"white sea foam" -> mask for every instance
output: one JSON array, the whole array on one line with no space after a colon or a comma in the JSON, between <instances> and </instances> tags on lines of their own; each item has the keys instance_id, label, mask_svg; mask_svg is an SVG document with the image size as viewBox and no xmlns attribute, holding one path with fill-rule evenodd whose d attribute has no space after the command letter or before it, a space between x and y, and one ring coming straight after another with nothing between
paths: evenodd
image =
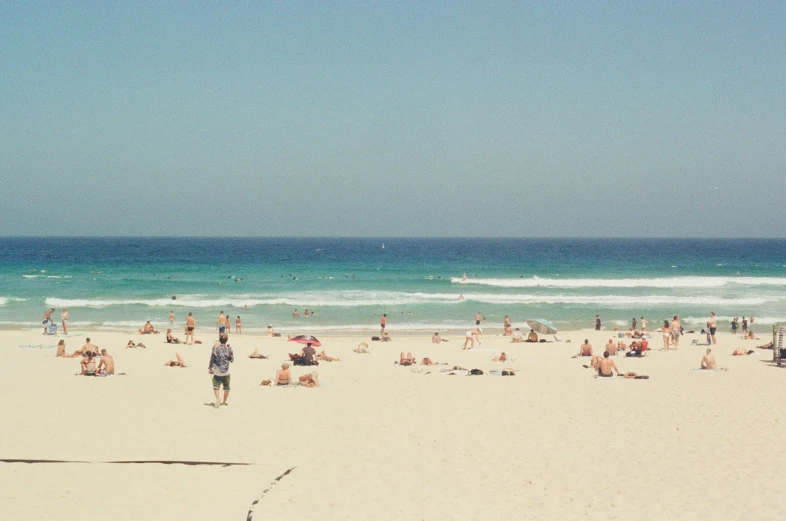
<instances>
[{"instance_id":1,"label":"white sea foam","mask_svg":"<svg viewBox=\"0 0 786 521\"><path fill-rule=\"evenodd\" d=\"M678 296L672 295L583 295L567 294L547 295L525 294L465 294L464 300L459 300L457 295L448 293L361 292L346 291L263 296L230 296L219 298L200 295L182 296L175 300L170 298L148 299L73 299L47 298L44 304L57 308L104 308L114 306L136 306L172 308L236 308L263 306L286 306L310 308L386 306L403 306L423 304L455 305L467 302L506 305L564 304L577 305L596 305L613 307L674 306L732 306L739 307L760 305L769 302L784 301L786 297L755 296L739 297L725 297L709 295Z\"/></svg>"},{"instance_id":2,"label":"white sea foam","mask_svg":"<svg viewBox=\"0 0 786 521\"><path fill-rule=\"evenodd\" d=\"M516 288L532 288L536 287L553 288L633 288L642 287L665 288L719 288L730 284L754 286L766 285L779 286L786 286L786 277L708 277L691 276L683 277L609 279L571 279L549 278L502 278L498 279L484 278L472 278L464 279L457 277L451 277L451 283L456 284Z\"/></svg>"},{"instance_id":3,"label":"white sea foam","mask_svg":"<svg viewBox=\"0 0 786 521\"><path fill-rule=\"evenodd\" d=\"M27 274L21 276L24 278L30 279L40 277L40 275L25 275Z\"/></svg>"},{"instance_id":4,"label":"white sea foam","mask_svg":"<svg viewBox=\"0 0 786 521\"><path fill-rule=\"evenodd\" d=\"M0 306L4 306L11 302L24 302L28 300L24 298L10 297L0 297Z\"/></svg>"},{"instance_id":5,"label":"white sea foam","mask_svg":"<svg viewBox=\"0 0 786 521\"><path fill-rule=\"evenodd\" d=\"M764 317L755 317L755 323L750 327L755 327L759 325L771 325L782 322L786 322L786 317L780 316L782 317L762 316ZM696 317L691 316L687 317L681 318L682 324L690 324L704 326L709 319L708 317ZM716 316L717 323L719 329L726 330L730 327L730 322L735 317L729 316ZM742 314L737 317L741 327Z\"/></svg>"}]
</instances>

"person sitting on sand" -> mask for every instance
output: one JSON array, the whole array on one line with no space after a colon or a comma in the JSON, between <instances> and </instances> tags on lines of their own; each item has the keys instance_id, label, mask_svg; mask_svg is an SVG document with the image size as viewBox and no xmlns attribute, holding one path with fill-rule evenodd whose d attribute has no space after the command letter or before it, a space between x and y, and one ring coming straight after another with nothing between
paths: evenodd
<instances>
[{"instance_id":1,"label":"person sitting on sand","mask_svg":"<svg viewBox=\"0 0 786 521\"><path fill-rule=\"evenodd\" d=\"M90 338L86 338L86 344L82 346L81 350L76 351L75 353L83 354L83 355L89 352L95 355L98 353L98 346L92 344Z\"/></svg>"},{"instance_id":2,"label":"person sitting on sand","mask_svg":"<svg viewBox=\"0 0 786 521\"><path fill-rule=\"evenodd\" d=\"M522 341L522 336L521 332L519 328L516 328L512 335L512 340L510 340L514 343L521 343Z\"/></svg>"},{"instance_id":3,"label":"person sitting on sand","mask_svg":"<svg viewBox=\"0 0 786 521\"><path fill-rule=\"evenodd\" d=\"M620 373L614 361L610 359L608 351L604 351L603 358L599 363L598 369L598 376L603 377L613 377L613 370L618 376Z\"/></svg>"},{"instance_id":4,"label":"person sitting on sand","mask_svg":"<svg viewBox=\"0 0 786 521\"><path fill-rule=\"evenodd\" d=\"M259 353L257 348L255 348L253 352L248 356L248 358L255 359L268 359L268 356Z\"/></svg>"},{"instance_id":5,"label":"person sitting on sand","mask_svg":"<svg viewBox=\"0 0 786 521\"><path fill-rule=\"evenodd\" d=\"M299 377L298 385L303 386L311 388L319 386L318 374L315 372L311 372Z\"/></svg>"},{"instance_id":6,"label":"person sitting on sand","mask_svg":"<svg viewBox=\"0 0 786 521\"><path fill-rule=\"evenodd\" d=\"M388 330L385 330L381 332L380 340L383 342L388 342L392 341L392 339L390 335L387 331Z\"/></svg>"},{"instance_id":7,"label":"person sitting on sand","mask_svg":"<svg viewBox=\"0 0 786 521\"><path fill-rule=\"evenodd\" d=\"M502 352L500 355L490 360L492 361L496 361L503 362L507 361L507 356L505 352Z\"/></svg>"},{"instance_id":8,"label":"person sitting on sand","mask_svg":"<svg viewBox=\"0 0 786 521\"><path fill-rule=\"evenodd\" d=\"M734 356L741 356L753 354L756 351L752 350L747 350L744 348L740 347L735 350L732 354Z\"/></svg>"},{"instance_id":9,"label":"person sitting on sand","mask_svg":"<svg viewBox=\"0 0 786 521\"><path fill-rule=\"evenodd\" d=\"M115 367L114 360L112 356L108 354L106 349L101 349L102 357L101 361L99 364L98 369L96 374L100 376L109 376L115 374Z\"/></svg>"},{"instance_id":10,"label":"person sitting on sand","mask_svg":"<svg viewBox=\"0 0 786 521\"><path fill-rule=\"evenodd\" d=\"M503 336L511 336L512 334L512 325L508 322L506 322L503 332Z\"/></svg>"},{"instance_id":11,"label":"person sitting on sand","mask_svg":"<svg viewBox=\"0 0 786 521\"><path fill-rule=\"evenodd\" d=\"M421 363L421 365L431 366L435 365L435 362L430 359L429 357L424 357Z\"/></svg>"},{"instance_id":12,"label":"person sitting on sand","mask_svg":"<svg viewBox=\"0 0 786 521\"><path fill-rule=\"evenodd\" d=\"M707 348L706 353L702 358L700 368L708 370L713 370L717 369L717 366L715 358L711 353L711 348Z\"/></svg>"},{"instance_id":13,"label":"person sitting on sand","mask_svg":"<svg viewBox=\"0 0 786 521\"><path fill-rule=\"evenodd\" d=\"M268 325L266 330L266 334L267 336L272 337L274 333L272 325Z\"/></svg>"},{"instance_id":14,"label":"person sitting on sand","mask_svg":"<svg viewBox=\"0 0 786 521\"><path fill-rule=\"evenodd\" d=\"M56 357L67 357L67 356L65 352L66 345L65 347L65 342L62 338L58 343L57 348Z\"/></svg>"},{"instance_id":15,"label":"person sitting on sand","mask_svg":"<svg viewBox=\"0 0 786 521\"><path fill-rule=\"evenodd\" d=\"M531 329L526 341L527 342L531 343L535 343L539 342L539 339L537 333L532 329Z\"/></svg>"},{"instance_id":16,"label":"person sitting on sand","mask_svg":"<svg viewBox=\"0 0 786 521\"><path fill-rule=\"evenodd\" d=\"M156 330L154 328L149 319L147 321L143 327L143 328L139 330L139 334L157 334L160 333Z\"/></svg>"},{"instance_id":17,"label":"person sitting on sand","mask_svg":"<svg viewBox=\"0 0 786 521\"><path fill-rule=\"evenodd\" d=\"M354 352L363 354L367 354L369 351L369 347L367 343L365 342L361 342L358 346L357 348L353 349Z\"/></svg>"},{"instance_id":18,"label":"person sitting on sand","mask_svg":"<svg viewBox=\"0 0 786 521\"><path fill-rule=\"evenodd\" d=\"M432 337L432 343L437 344L444 342L445 342L449 341L444 339L439 335L438 331L437 333L436 331Z\"/></svg>"},{"instance_id":19,"label":"person sitting on sand","mask_svg":"<svg viewBox=\"0 0 786 521\"><path fill-rule=\"evenodd\" d=\"M413 357L411 353L407 353L405 357L403 350L400 354L400 359L399 364L403 366L408 366L413 364L417 362L416 361L414 357Z\"/></svg>"},{"instance_id":20,"label":"person sitting on sand","mask_svg":"<svg viewBox=\"0 0 786 521\"><path fill-rule=\"evenodd\" d=\"M172 335L172 331L171 329L167 329L166 338L166 342L172 344L179 344L180 340Z\"/></svg>"},{"instance_id":21,"label":"person sitting on sand","mask_svg":"<svg viewBox=\"0 0 786 521\"><path fill-rule=\"evenodd\" d=\"M183 359L179 353L176 353L176 360L169 361L164 364L165 366L172 367L185 367L185 363Z\"/></svg>"},{"instance_id":22,"label":"person sitting on sand","mask_svg":"<svg viewBox=\"0 0 786 521\"><path fill-rule=\"evenodd\" d=\"M581 346L578 355L579 356L591 356L593 355L593 351L591 343L590 345L587 338L585 341Z\"/></svg>"},{"instance_id":23,"label":"person sitting on sand","mask_svg":"<svg viewBox=\"0 0 786 521\"><path fill-rule=\"evenodd\" d=\"M624 351L628 346L623 341L619 341L617 344L617 351Z\"/></svg>"},{"instance_id":24,"label":"person sitting on sand","mask_svg":"<svg viewBox=\"0 0 786 521\"><path fill-rule=\"evenodd\" d=\"M756 338L754 333L753 331L749 331L744 337L746 339L754 339Z\"/></svg>"},{"instance_id":25,"label":"person sitting on sand","mask_svg":"<svg viewBox=\"0 0 786 521\"><path fill-rule=\"evenodd\" d=\"M273 385L279 386L283 386L292 385L292 379L289 368L291 366L287 363L283 363L280 370L277 371L275 377L273 381Z\"/></svg>"},{"instance_id":26,"label":"person sitting on sand","mask_svg":"<svg viewBox=\"0 0 786 521\"><path fill-rule=\"evenodd\" d=\"M626 357L639 357L643 356L643 353L648 350L648 341L645 339L638 341L633 341L630 346L630 351L626 355Z\"/></svg>"},{"instance_id":27,"label":"person sitting on sand","mask_svg":"<svg viewBox=\"0 0 786 521\"><path fill-rule=\"evenodd\" d=\"M616 352L617 348L612 338L610 338L607 343L604 347L604 351L612 352Z\"/></svg>"},{"instance_id":28,"label":"person sitting on sand","mask_svg":"<svg viewBox=\"0 0 786 521\"><path fill-rule=\"evenodd\" d=\"M80 362L81 370L81 374L87 376L95 376L96 372L96 366L95 361L93 357L93 353L90 351L86 351L84 358Z\"/></svg>"}]
</instances>

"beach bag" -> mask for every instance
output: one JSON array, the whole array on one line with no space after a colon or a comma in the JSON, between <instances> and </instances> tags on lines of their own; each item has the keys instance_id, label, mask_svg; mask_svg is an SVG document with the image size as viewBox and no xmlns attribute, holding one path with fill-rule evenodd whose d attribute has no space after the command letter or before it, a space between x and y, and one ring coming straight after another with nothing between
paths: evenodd
<instances>
[{"instance_id":1,"label":"beach bag","mask_svg":"<svg viewBox=\"0 0 786 521\"><path fill-rule=\"evenodd\" d=\"M478 369L473 369L468 373L471 375L483 375L484 373L482 370Z\"/></svg>"}]
</instances>

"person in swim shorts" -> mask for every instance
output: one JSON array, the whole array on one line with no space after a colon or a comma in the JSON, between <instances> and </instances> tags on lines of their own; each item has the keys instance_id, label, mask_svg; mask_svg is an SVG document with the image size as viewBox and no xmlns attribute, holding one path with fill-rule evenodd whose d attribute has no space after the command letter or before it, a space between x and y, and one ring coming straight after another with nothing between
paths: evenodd
<instances>
[{"instance_id":1,"label":"person in swim shorts","mask_svg":"<svg viewBox=\"0 0 786 521\"><path fill-rule=\"evenodd\" d=\"M186 320L186 331L185 344L193 344L194 340L195 320L191 312L190 311ZM189 343L189 337L191 341Z\"/></svg>"},{"instance_id":2,"label":"person in swim shorts","mask_svg":"<svg viewBox=\"0 0 786 521\"><path fill-rule=\"evenodd\" d=\"M717 321L714 312L710 312L710 319L708 323L709 331L711 339L711 342L713 345L716 344L716 339Z\"/></svg>"},{"instance_id":3,"label":"person in swim shorts","mask_svg":"<svg viewBox=\"0 0 786 521\"><path fill-rule=\"evenodd\" d=\"M620 373L614 361L609 358L609 354L606 350L603 356L604 358L600 361L598 369L598 376L603 377L613 377L613 370L618 376Z\"/></svg>"}]
</instances>

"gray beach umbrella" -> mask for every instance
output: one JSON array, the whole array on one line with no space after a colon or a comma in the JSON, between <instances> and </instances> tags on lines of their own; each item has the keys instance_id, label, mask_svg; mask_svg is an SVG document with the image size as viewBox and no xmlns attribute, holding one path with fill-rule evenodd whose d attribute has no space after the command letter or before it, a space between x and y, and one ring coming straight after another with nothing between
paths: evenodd
<instances>
[{"instance_id":1,"label":"gray beach umbrella","mask_svg":"<svg viewBox=\"0 0 786 521\"><path fill-rule=\"evenodd\" d=\"M531 329L540 334L550 334L555 336L555 340L557 340L556 335L558 330L556 326L549 321L544 319L529 319L525 321Z\"/></svg>"}]
</instances>

